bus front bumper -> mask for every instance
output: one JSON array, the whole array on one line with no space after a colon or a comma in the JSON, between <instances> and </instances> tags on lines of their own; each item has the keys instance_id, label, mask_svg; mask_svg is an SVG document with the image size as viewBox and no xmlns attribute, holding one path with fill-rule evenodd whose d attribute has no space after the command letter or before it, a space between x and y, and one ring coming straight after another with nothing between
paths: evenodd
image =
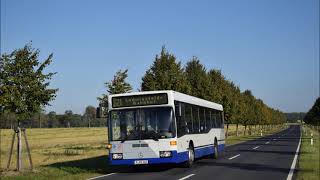
<instances>
[{"instance_id":1,"label":"bus front bumper","mask_svg":"<svg viewBox=\"0 0 320 180\"><path fill-rule=\"evenodd\" d=\"M143 162L146 164L165 164L180 163L186 161L188 158L188 152L182 152L178 153L177 151L172 151L172 155L171 157L163 158L149 158L133 159L129 159L113 160L111 156L109 156L109 160L111 165L137 165L137 162Z\"/></svg>"}]
</instances>

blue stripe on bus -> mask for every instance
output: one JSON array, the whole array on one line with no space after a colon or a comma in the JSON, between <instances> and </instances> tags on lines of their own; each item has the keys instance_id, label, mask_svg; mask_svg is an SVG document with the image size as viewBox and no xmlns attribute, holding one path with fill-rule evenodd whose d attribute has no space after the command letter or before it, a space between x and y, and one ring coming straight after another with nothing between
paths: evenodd
<instances>
[{"instance_id":1,"label":"blue stripe on bus","mask_svg":"<svg viewBox=\"0 0 320 180\"><path fill-rule=\"evenodd\" d=\"M184 162L188 160L188 153L187 151L178 153L177 151L172 151L172 157L170 158L153 158L133 159L128 159L116 160L112 160L112 158L113 157L109 156L110 164L113 165L134 165L134 161L137 160L148 160L148 164L153 164L172 163L180 163ZM214 152L213 146L210 146L206 147L195 149L195 154L196 158L198 158L206 155L213 154ZM223 151L225 144L222 144L218 146L218 151Z\"/></svg>"},{"instance_id":2,"label":"blue stripe on bus","mask_svg":"<svg viewBox=\"0 0 320 180\"><path fill-rule=\"evenodd\" d=\"M195 156L196 158L200 158L200 157L212 154L214 154L214 146L212 145L213 146L209 146L198 148L195 149ZM218 145L218 150L219 152L224 150L225 144L222 144Z\"/></svg>"}]
</instances>

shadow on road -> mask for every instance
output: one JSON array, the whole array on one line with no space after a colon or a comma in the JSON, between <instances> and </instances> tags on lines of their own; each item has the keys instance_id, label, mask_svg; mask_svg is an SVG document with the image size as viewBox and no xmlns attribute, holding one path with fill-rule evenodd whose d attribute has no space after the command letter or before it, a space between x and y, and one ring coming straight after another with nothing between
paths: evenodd
<instances>
[{"instance_id":1,"label":"shadow on road","mask_svg":"<svg viewBox=\"0 0 320 180\"><path fill-rule=\"evenodd\" d=\"M108 164L108 156L106 155L102 156L101 156L90 158L77 160L64 162L61 162L48 165L50 167L52 167L60 169L71 173L73 172L75 168L77 168L81 170L99 173L111 173L116 171L118 169L114 167L109 165Z\"/></svg>"},{"instance_id":2,"label":"shadow on road","mask_svg":"<svg viewBox=\"0 0 320 180\"><path fill-rule=\"evenodd\" d=\"M215 162L198 162L199 165L217 167L226 167L230 168L247 170L252 171L276 171L285 173L289 172L290 169L288 168L282 168L266 165L251 163L253 164L245 163L233 163Z\"/></svg>"},{"instance_id":3,"label":"shadow on road","mask_svg":"<svg viewBox=\"0 0 320 180\"><path fill-rule=\"evenodd\" d=\"M158 172L165 171L172 168L177 167L173 165L163 165L141 166L115 166L109 165L108 155L104 155L106 156L101 156L90 158L78 160L64 162L54 163L47 166L57 168L64 171L71 173L72 173L78 170L74 170L76 169L86 171L88 171L98 173L105 174L117 172L118 173L137 173Z\"/></svg>"},{"instance_id":4,"label":"shadow on road","mask_svg":"<svg viewBox=\"0 0 320 180\"><path fill-rule=\"evenodd\" d=\"M246 170L251 171L268 171L272 172L276 171L277 172L281 172L287 174L290 170L290 168L284 168L273 166L260 164L252 163L233 163L219 162L215 162L209 161L211 162L204 161L200 161L196 163L200 166L220 167L225 167L229 168ZM310 172L313 170L309 169L298 169L295 171L299 171Z\"/></svg>"}]
</instances>

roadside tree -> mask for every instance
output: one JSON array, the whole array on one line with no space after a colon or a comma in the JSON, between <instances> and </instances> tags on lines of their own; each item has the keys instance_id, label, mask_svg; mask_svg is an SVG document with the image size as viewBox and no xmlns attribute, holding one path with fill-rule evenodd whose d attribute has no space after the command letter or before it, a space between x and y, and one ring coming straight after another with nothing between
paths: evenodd
<instances>
[{"instance_id":1,"label":"roadside tree","mask_svg":"<svg viewBox=\"0 0 320 180\"><path fill-rule=\"evenodd\" d=\"M53 55L51 54L42 62L39 61L39 55L40 51L32 48L30 43L22 48L15 50L11 53L2 55L0 61L0 113L9 112L14 114L17 118L15 132L18 138L17 163L17 170L21 170L22 165L21 150L21 131L23 131L26 140L25 130L21 129L20 122L30 118L35 113L40 112L41 108L49 104L56 96L57 89L53 89L49 87L51 79L55 73L43 73L46 67L51 64ZM30 157L30 163L31 161L31 155Z\"/></svg>"},{"instance_id":2,"label":"roadside tree","mask_svg":"<svg viewBox=\"0 0 320 180\"><path fill-rule=\"evenodd\" d=\"M189 94L190 94L190 86L187 82L184 71L181 67L181 63L180 62L176 62L176 57L172 54L166 51L165 47L162 47L162 49L160 55L156 55L155 59L151 67L146 72L142 79L141 89L142 91L163 90L173 90L184 93Z\"/></svg>"}]
</instances>

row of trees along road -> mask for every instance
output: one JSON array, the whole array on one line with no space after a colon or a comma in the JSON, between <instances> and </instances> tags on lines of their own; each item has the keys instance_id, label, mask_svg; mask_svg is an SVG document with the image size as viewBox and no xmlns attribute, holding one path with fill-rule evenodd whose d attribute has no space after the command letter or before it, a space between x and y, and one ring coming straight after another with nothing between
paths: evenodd
<instances>
[{"instance_id":1,"label":"row of trees along road","mask_svg":"<svg viewBox=\"0 0 320 180\"><path fill-rule=\"evenodd\" d=\"M308 124L316 126L320 126L320 97L318 97L311 109L308 111L304 118L304 122Z\"/></svg>"},{"instance_id":2,"label":"row of trees along road","mask_svg":"<svg viewBox=\"0 0 320 180\"><path fill-rule=\"evenodd\" d=\"M269 107L260 99L255 98L250 90L246 90L241 92L239 87L229 80L224 77L220 70L214 69L207 70L197 57L192 57L189 62L188 61L184 68L174 55L175 54L170 53L163 47L160 54L156 56L154 61L150 68L147 70L142 78L141 91L166 90L172 90L180 92L218 103L223 104L225 115L225 122L227 125L227 135L229 124L236 124L237 126L236 135L238 135L238 125L245 125L244 135L247 133L247 126L248 128L251 135L254 126L255 131L257 126L260 126L260 129L283 123L287 120L285 114L278 110ZM126 82L127 74L128 70L122 71L121 70L117 72L112 81L106 83L107 93L98 98L101 106L107 107L107 100L108 94L114 94L130 92L132 88L130 84Z\"/></svg>"}]
</instances>

